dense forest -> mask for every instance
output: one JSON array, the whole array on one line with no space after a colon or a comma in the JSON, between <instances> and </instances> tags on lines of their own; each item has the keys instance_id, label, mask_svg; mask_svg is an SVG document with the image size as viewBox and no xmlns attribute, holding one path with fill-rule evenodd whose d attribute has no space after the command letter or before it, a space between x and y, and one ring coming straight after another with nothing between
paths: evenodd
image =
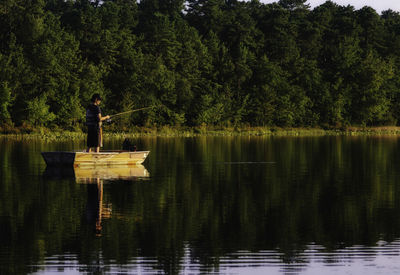
<instances>
[{"instance_id":1,"label":"dense forest","mask_svg":"<svg viewBox=\"0 0 400 275\"><path fill-rule=\"evenodd\" d=\"M341 6L329 1L313 9L303 0L284 0L271 4L264 4L257 0L248 1L226 0L106 0L102 1L84 0L1 0L0 5L0 125L16 126L78 128L84 125L84 111L93 93L101 93L103 113L110 114L147 106L156 106L149 111L135 113L118 121L119 125L159 126L236 125L296 127L325 127L391 125L400 124L400 14L389 9L379 14L370 6L357 10L351 6Z\"/></svg>"}]
</instances>

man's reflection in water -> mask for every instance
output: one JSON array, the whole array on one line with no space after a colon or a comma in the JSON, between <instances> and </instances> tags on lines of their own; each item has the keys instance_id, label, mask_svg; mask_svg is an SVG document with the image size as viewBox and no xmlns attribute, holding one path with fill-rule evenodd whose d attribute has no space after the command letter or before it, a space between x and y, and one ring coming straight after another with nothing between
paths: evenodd
<instances>
[{"instance_id":1,"label":"man's reflection in water","mask_svg":"<svg viewBox=\"0 0 400 275\"><path fill-rule=\"evenodd\" d=\"M111 217L111 211L112 213L111 205L107 207L104 207L103 202L103 181L99 178L95 178L93 179L89 179L85 182L88 184L87 189L88 198L87 199L86 216L87 222L91 225L95 224L95 228L96 236L101 236L102 226L102 219L106 219Z\"/></svg>"}]
</instances>

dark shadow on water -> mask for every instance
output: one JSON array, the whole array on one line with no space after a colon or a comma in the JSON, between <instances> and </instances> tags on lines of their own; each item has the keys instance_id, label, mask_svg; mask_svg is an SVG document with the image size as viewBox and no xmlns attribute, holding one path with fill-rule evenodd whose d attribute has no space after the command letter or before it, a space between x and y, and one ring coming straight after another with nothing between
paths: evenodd
<instances>
[{"instance_id":1,"label":"dark shadow on water","mask_svg":"<svg viewBox=\"0 0 400 275\"><path fill-rule=\"evenodd\" d=\"M140 268L150 273L179 274L183 272L203 273L235 273L235 268L247 266L250 274L253 267L260 267L285 273L296 273L313 267L316 263L327 269L334 265L338 268L354 264L363 265L380 257L391 263L398 257L400 232L400 145L397 138L330 138L242 138L143 139L143 146L152 150L152 154L146 162L146 170L112 169L48 169L36 173L28 163L39 163L36 154L26 155L29 150L18 150L9 144L3 148L2 160L4 164L0 189L0 250L1 274L28 273L37 270L40 262L50 269L49 256L60 257L60 265L67 265L66 255L74 255L76 270L112 270L128 273ZM146 177L147 168L152 174ZM43 177L29 177L36 174Z\"/></svg>"}]
</instances>

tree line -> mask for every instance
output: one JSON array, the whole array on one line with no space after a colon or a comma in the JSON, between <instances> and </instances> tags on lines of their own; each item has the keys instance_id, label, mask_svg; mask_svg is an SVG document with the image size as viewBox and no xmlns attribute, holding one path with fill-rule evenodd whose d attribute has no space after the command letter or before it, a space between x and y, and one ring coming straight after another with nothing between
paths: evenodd
<instances>
[{"instance_id":1,"label":"tree line","mask_svg":"<svg viewBox=\"0 0 400 275\"><path fill-rule=\"evenodd\" d=\"M118 121L118 125L161 126L235 125L301 127L338 127L352 125L370 126L375 125L397 125L400 117L400 13L390 10L378 14L371 6L356 10L351 6L342 6L329 1L311 10L304 0L283 0L267 5L257 0L248 1L228 0L96 0L3 0L0 4L0 125L18 126L23 125L69 128L81 127L84 123L85 109L93 92L103 95L103 111L110 114L147 106L156 106L150 111L132 114Z\"/></svg>"}]
</instances>

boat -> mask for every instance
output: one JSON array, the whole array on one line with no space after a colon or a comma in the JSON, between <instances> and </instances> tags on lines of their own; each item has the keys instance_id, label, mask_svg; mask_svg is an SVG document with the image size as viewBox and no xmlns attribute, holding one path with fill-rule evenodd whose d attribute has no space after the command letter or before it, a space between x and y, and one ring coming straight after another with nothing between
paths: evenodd
<instances>
[{"instance_id":1,"label":"boat","mask_svg":"<svg viewBox=\"0 0 400 275\"><path fill-rule=\"evenodd\" d=\"M115 150L110 151L102 151L98 153L94 152L61 152L63 151L55 152L42 152L42 155L47 166L59 166L82 167L101 166L132 165L137 165L143 163L147 157L150 151L133 151Z\"/></svg>"}]
</instances>

